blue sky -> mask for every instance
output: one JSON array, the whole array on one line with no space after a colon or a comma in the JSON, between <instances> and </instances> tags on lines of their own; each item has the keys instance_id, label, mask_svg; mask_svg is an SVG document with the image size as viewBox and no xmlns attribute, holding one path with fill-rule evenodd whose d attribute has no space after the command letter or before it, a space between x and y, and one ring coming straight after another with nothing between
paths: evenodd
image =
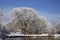
<instances>
[{"instance_id":1,"label":"blue sky","mask_svg":"<svg viewBox=\"0 0 60 40\"><path fill-rule=\"evenodd\" d=\"M41 15L45 17L50 21L53 23L54 23L59 20L60 20L60 0L0 0L0 8L2 8L4 16L4 20L5 22L9 20L8 15L8 13L12 8L17 7L29 7L33 8L39 12L39 15Z\"/></svg>"}]
</instances>

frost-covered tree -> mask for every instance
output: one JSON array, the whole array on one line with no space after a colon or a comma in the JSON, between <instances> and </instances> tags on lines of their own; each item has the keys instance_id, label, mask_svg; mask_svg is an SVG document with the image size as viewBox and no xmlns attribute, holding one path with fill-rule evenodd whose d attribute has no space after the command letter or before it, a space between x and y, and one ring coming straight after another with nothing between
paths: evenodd
<instances>
[{"instance_id":1,"label":"frost-covered tree","mask_svg":"<svg viewBox=\"0 0 60 40\"><path fill-rule=\"evenodd\" d=\"M59 33L60 35L60 21L58 21L55 25L55 27L57 31L57 33Z\"/></svg>"},{"instance_id":2,"label":"frost-covered tree","mask_svg":"<svg viewBox=\"0 0 60 40\"><path fill-rule=\"evenodd\" d=\"M7 28L11 30L15 31L19 29L21 29L21 32L27 34L33 34L34 32L34 34L47 33L53 31L51 30L52 26L52 25L49 21L45 20L47 19L42 16L38 15L38 12L35 10L31 8L23 7L19 7L21 8L13 8L11 12L10 11L11 14L14 18L11 22L7 24Z\"/></svg>"}]
</instances>

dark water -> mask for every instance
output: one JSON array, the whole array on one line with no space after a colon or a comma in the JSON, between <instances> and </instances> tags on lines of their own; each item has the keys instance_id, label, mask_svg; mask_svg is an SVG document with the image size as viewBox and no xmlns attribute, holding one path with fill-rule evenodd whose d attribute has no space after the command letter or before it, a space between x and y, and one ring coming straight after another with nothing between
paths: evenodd
<instances>
[{"instance_id":1,"label":"dark water","mask_svg":"<svg viewBox=\"0 0 60 40\"><path fill-rule=\"evenodd\" d=\"M60 38L54 38L56 39L52 38L43 37L45 38L39 37L41 38L38 37L36 38L9 38L5 39L6 40L60 40ZM0 40L3 40L3 39L0 38Z\"/></svg>"}]
</instances>

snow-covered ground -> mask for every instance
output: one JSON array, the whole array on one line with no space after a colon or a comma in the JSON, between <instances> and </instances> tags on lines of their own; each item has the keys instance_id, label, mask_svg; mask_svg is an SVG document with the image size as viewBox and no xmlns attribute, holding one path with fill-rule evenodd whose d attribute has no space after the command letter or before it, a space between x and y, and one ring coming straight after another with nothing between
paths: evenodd
<instances>
[{"instance_id":1,"label":"snow-covered ground","mask_svg":"<svg viewBox=\"0 0 60 40\"><path fill-rule=\"evenodd\" d=\"M12 34L8 34L8 36L33 36L37 37L38 36L50 36L47 34L26 34L14 33L10 33ZM54 34L51 36L54 36L54 38L60 38L60 34Z\"/></svg>"}]
</instances>

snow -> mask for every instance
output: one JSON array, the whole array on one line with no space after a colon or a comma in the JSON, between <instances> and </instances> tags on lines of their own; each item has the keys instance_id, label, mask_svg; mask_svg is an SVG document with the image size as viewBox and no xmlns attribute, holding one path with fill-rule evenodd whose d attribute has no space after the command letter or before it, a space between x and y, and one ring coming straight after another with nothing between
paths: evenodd
<instances>
[{"instance_id":1,"label":"snow","mask_svg":"<svg viewBox=\"0 0 60 40\"><path fill-rule=\"evenodd\" d=\"M47 34L27 34L29 35L24 34L14 33L10 33L12 34L8 34L8 36L29 36L33 37L42 36L50 36ZM54 36L54 38L60 38L60 34L54 34L51 36Z\"/></svg>"}]
</instances>

